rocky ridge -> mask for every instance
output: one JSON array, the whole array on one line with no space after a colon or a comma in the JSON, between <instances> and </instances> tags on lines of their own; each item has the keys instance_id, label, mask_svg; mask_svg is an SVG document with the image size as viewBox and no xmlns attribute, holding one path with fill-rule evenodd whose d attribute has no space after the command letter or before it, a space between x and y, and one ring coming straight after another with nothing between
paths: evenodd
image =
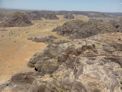
<instances>
[{"instance_id":1,"label":"rocky ridge","mask_svg":"<svg viewBox=\"0 0 122 92\"><path fill-rule=\"evenodd\" d=\"M58 40L56 41L52 41L43 52L39 52L37 53L29 60L28 65L29 67L34 69L34 71L33 72L21 73L15 75L11 78L9 82L4 84L0 86L2 89L1 91L3 92L8 89L12 92L121 92L122 90L122 36L121 32L113 31L114 26L110 25L110 26L113 30L104 29L108 31L107 32L102 29L105 27L100 27L101 29L97 29L98 33L91 36L87 35L85 38L83 37L75 39L71 39L67 41L62 41ZM102 23L101 22L96 25L102 26L101 25ZM82 26L82 24L78 25L74 24L77 26ZM77 36L73 34L75 38ZM82 33L79 35L82 36ZM76 33L77 35L77 31L75 31ZM84 34L87 34L87 30L86 33ZM75 27L70 28L73 29L73 28ZM68 31L71 29L67 30ZM70 35L65 35L68 36Z\"/></svg>"}]
</instances>

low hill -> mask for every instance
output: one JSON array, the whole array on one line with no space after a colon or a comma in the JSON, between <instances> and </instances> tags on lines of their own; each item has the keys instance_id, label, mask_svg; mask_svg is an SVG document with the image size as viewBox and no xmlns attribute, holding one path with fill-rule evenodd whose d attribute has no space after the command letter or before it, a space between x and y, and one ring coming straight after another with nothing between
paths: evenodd
<instances>
[{"instance_id":1,"label":"low hill","mask_svg":"<svg viewBox=\"0 0 122 92\"><path fill-rule=\"evenodd\" d=\"M8 17L3 20L0 24L0 26L5 27L19 27L32 25L32 24L27 15L23 13L17 12L15 12L15 13Z\"/></svg>"},{"instance_id":2,"label":"low hill","mask_svg":"<svg viewBox=\"0 0 122 92\"><path fill-rule=\"evenodd\" d=\"M64 23L64 25L58 27L53 30L55 32L56 32L61 35L70 37L71 38L85 38L95 35L102 33L111 32L117 32L116 28L111 24L111 23L98 20L94 20L86 22L84 22L80 20L74 20Z\"/></svg>"}]
</instances>

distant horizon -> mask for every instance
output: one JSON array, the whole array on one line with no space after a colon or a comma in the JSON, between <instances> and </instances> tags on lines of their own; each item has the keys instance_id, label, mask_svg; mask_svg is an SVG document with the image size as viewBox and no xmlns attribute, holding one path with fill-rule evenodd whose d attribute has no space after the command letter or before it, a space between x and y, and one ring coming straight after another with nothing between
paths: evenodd
<instances>
[{"instance_id":1,"label":"distant horizon","mask_svg":"<svg viewBox=\"0 0 122 92\"><path fill-rule=\"evenodd\" d=\"M9 9L25 10L35 10L39 11L44 10L49 11L47 10L52 11L84 11L99 12L118 13L122 13L122 0L101 0L103 1L97 0L91 0L93 1L85 0L53 0L52 2L49 0L0 0L0 8Z\"/></svg>"},{"instance_id":2,"label":"distant horizon","mask_svg":"<svg viewBox=\"0 0 122 92\"><path fill-rule=\"evenodd\" d=\"M0 9L8 10L12 10L25 11L50 11L54 12L52 11L57 12L64 11L69 12L67 11L72 12L72 11L75 12L92 12L105 13L122 13L122 12L109 12L97 11L89 11L81 10L83 11L77 10L48 10L44 9L46 10L42 9L44 10L38 9L21 9L9 8L1 8L0 6Z\"/></svg>"}]
</instances>

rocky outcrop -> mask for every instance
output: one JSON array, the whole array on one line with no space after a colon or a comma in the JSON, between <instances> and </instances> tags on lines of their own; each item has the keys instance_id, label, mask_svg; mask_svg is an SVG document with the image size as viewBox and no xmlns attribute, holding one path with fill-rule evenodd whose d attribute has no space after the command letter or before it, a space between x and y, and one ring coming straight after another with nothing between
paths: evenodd
<instances>
[{"instance_id":1,"label":"rocky outcrop","mask_svg":"<svg viewBox=\"0 0 122 92\"><path fill-rule=\"evenodd\" d=\"M32 25L31 21L30 21L28 16L26 14L18 12L15 12L14 14L4 19L0 24L1 27L20 27Z\"/></svg>"},{"instance_id":2,"label":"rocky outcrop","mask_svg":"<svg viewBox=\"0 0 122 92\"><path fill-rule=\"evenodd\" d=\"M29 67L33 68L36 72L28 73L24 73L18 74L12 77L10 84L9 82L10 87L13 91L18 90L15 92L120 92L122 91L121 86L122 88L122 65L121 61L122 61L121 43L118 42L110 43L105 42L100 44L97 42L93 40L77 40L79 39L68 42L60 43L61 42L56 42L48 45L46 49L45 49L43 53L36 53L30 60L28 64ZM105 46L109 46L106 50ZM23 91L17 91L21 89ZM110 48L110 51L107 50Z\"/></svg>"},{"instance_id":3,"label":"rocky outcrop","mask_svg":"<svg viewBox=\"0 0 122 92\"><path fill-rule=\"evenodd\" d=\"M78 41L76 42L72 42L60 44L54 44L48 47L48 49L44 51L44 52L40 57L40 53L38 56L37 54L38 58L37 62L34 58L29 62L30 64L34 60L33 67L37 68L36 69L43 77L39 79L40 80L34 82L34 85L38 85L36 86L32 86L32 89L29 89L33 92L52 92L50 91L57 92L122 92L121 87L122 65L121 61L122 59L120 55L122 55L121 51L118 56L116 54L112 53L111 54L103 48L103 43L99 48L98 44L94 43L87 44L87 45L82 41ZM41 68L43 68L47 69L47 67L42 67L46 65L43 64L49 63L48 68L49 70L53 70L51 72L45 71L44 73L44 69ZM116 45L118 47L114 48L114 52L117 52L119 47L120 46ZM54 69L51 68L52 64L56 65L56 68ZM37 67L37 65L42 65L39 67ZM52 60L50 65L49 61Z\"/></svg>"},{"instance_id":4,"label":"rocky outcrop","mask_svg":"<svg viewBox=\"0 0 122 92\"><path fill-rule=\"evenodd\" d=\"M34 20L41 20L42 18L40 14L41 13L37 11L33 11L31 12L27 12L27 14L29 17L29 19Z\"/></svg>"},{"instance_id":5,"label":"rocky outcrop","mask_svg":"<svg viewBox=\"0 0 122 92\"><path fill-rule=\"evenodd\" d=\"M55 15L57 14L52 13L48 13L46 14L41 14L41 15L44 19L55 20L60 19Z\"/></svg>"},{"instance_id":6,"label":"rocky outcrop","mask_svg":"<svg viewBox=\"0 0 122 92\"><path fill-rule=\"evenodd\" d=\"M89 25L91 24L91 27L87 27L89 28L96 27L93 29L99 29L100 31L101 32L95 31L95 35L106 32L110 34L108 35L102 35L91 37L91 39L89 36L89 31L86 30L83 32L87 31L85 36L89 38L84 38L84 35L83 38L85 39L71 39L67 41L54 41L50 43L44 51L40 53L40 52L36 53L28 62L28 66L34 70L33 72L23 73L21 73L14 75L8 83L4 85L1 85L0 88L2 88L2 92L8 88L13 91L10 92L122 92L122 41L122 37L116 38L118 35L114 33L114 36L111 37L113 30L113 26L112 26L108 24L103 24L100 22L96 22L92 24L92 22L84 23L85 22L77 21L73 21L73 25L72 30L74 30L77 28L82 28L84 24L87 28L86 24ZM71 23L65 24L67 29L70 27L67 25L72 25L72 21ZM81 31L76 30L78 31L73 32L77 34ZM73 33L70 29L69 32ZM80 37L83 34L79 34ZM105 26L105 30L103 30L104 28ZM68 33L67 31L67 35L69 35ZM108 40L108 38L110 39L112 40Z\"/></svg>"},{"instance_id":7,"label":"rocky outcrop","mask_svg":"<svg viewBox=\"0 0 122 92\"><path fill-rule=\"evenodd\" d=\"M75 20L68 22L64 23L64 25L62 26L60 26L54 29L53 31L56 32L61 35L70 37L71 38L85 38L99 34L110 32L117 32L116 28L111 24L112 23L97 20L86 22L84 22L80 20Z\"/></svg>"},{"instance_id":8,"label":"rocky outcrop","mask_svg":"<svg viewBox=\"0 0 122 92\"><path fill-rule=\"evenodd\" d=\"M38 11L31 11L33 12L29 12L27 13L30 19L35 20L41 20L42 18L51 20L55 20L59 19L55 13L42 12Z\"/></svg>"},{"instance_id":9,"label":"rocky outcrop","mask_svg":"<svg viewBox=\"0 0 122 92\"><path fill-rule=\"evenodd\" d=\"M65 14L64 17L66 19L74 19L75 18L73 14Z\"/></svg>"},{"instance_id":10,"label":"rocky outcrop","mask_svg":"<svg viewBox=\"0 0 122 92\"><path fill-rule=\"evenodd\" d=\"M46 42L50 43L54 41L56 39L58 39L54 36L50 35L49 36L39 35L41 36L36 36L28 38L28 40L31 40L37 42Z\"/></svg>"},{"instance_id":11,"label":"rocky outcrop","mask_svg":"<svg viewBox=\"0 0 122 92\"><path fill-rule=\"evenodd\" d=\"M119 21L117 21L113 20L109 21L116 29L118 32L122 32L122 19L120 17Z\"/></svg>"},{"instance_id":12,"label":"rocky outcrop","mask_svg":"<svg viewBox=\"0 0 122 92\"><path fill-rule=\"evenodd\" d=\"M4 20L3 19L5 18L5 15L1 14L0 15L0 22Z\"/></svg>"}]
</instances>

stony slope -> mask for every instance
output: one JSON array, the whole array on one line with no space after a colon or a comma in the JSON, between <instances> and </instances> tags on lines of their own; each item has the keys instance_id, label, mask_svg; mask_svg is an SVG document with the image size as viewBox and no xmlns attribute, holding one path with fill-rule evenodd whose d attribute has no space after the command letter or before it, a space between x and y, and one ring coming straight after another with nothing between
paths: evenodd
<instances>
[{"instance_id":1,"label":"stony slope","mask_svg":"<svg viewBox=\"0 0 122 92\"><path fill-rule=\"evenodd\" d=\"M79 39L71 41L65 42L67 41L63 42L58 41L53 43L49 45L48 46L43 53L38 53L33 56L30 60L28 64L29 66L34 68L36 72L28 73L21 73L13 76L9 83L7 85L9 86L5 89L11 89L12 91L19 92L120 92L122 91L121 87L122 87L121 81L122 83L122 40L118 39L122 39L121 34L121 32L119 37L119 35L115 33L114 35L116 39L111 39L111 41L110 42L106 41L100 42L98 41L93 37L89 39L82 39L84 40ZM106 39L112 36L113 34L106 35L106 34L98 37L99 41L103 36L105 40Z\"/></svg>"},{"instance_id":2,"label":"stony slope","mask_svg":"<svg viewBox=\"0 0 122 92\"><path fill-rule=\"evenodd\" d=\"M2 90L2 92L4 92L8 90L12 92L121 92L122 90L122 33L114 30L116 30L117 29L111 25L113 24L107 24L103 22L96 22L92 24L93 23L89 22L85 24L89 25L87 26L85 25L87 31L84 31L87 36L85 37L81 37L80 39L72 39L58 40L54 39L47 47L44 51L45 52L39 52L37 53L29 60L28 65L31 68L33 68L34 72L19 73L15 75L6 83L0 86ZM74 26L67 30L70 34L65 36L72 38L70 29L73 30L75 26L79 27L83 25L84 25L83 21L82 24L78 24L81 23L81 21L77 23L72 22L76 25ZM78 38L75 36L82 36L83 34L82 33L78 34L79 31L75 31L76 35L74 35L74 38ZM88 34L91 31L88 30L92 30L94 35ZM92 29L91 28L95 28L95 31ZM91 26L93 27L87 27Z\"/></svg>"}]
</instances>

